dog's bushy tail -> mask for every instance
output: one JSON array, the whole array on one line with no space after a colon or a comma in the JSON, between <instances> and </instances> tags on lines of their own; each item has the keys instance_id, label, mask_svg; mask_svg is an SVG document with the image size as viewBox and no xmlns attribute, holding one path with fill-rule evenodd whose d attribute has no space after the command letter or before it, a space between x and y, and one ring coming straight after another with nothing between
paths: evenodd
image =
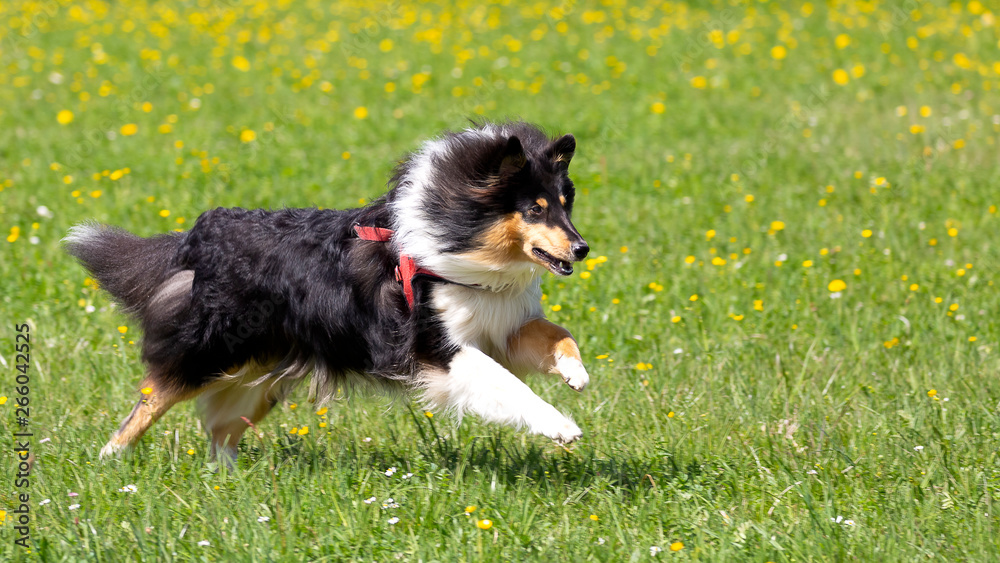
<instances>
[{"instance_id":1,"label":"dog's bushy tail","mask_svg":"<svg viewBox=\"0 0 1000 563\"><path fill-rule=\"evenodd\" d=\"M77 258L99 283L100 287L106 290L131 312L138 312L150 300L154 293L176 267L174 263L182 235L178 233L170 233L147 238L140 237L120 228L96 223L85 223L73 227L63 240L69 253Z\"/></svg>"}]
</instances>

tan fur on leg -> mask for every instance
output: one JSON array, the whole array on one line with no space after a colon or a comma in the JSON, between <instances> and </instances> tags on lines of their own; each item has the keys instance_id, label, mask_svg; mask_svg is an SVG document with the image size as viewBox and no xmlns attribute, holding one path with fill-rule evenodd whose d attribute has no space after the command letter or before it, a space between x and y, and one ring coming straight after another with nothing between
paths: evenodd
<instances>
[{"instance_id":1,"label":"tan fur on leg","mask_svg":"<svg viewBox=\"0 0 1000 563\"><path fill-rule=\"evenodd\" d=\"M589 376L583 366L580 352L577 343L566 329L544 319L533 319L520 328L508 341L508 357L514 372L533 371L560 374L573 389L582 390L589 381Z\"/></svg>"},{"instance_id":2,"label":"tan fur on leg","mask_svg":"<svg viewBox=\"0 0 1000 563\"><path fill-rule=\"evenodd\" d=\"M178 402L191 398L197 394L199 390L181 392L168 387L159 386L148 376L140 385L142 395L130 413L123 421L119 429L114 433L109 441L102 449L100 453L101 460L115 455L123 450L131 448L154 423L170 408Z\"/></svg>"}]
</instances>

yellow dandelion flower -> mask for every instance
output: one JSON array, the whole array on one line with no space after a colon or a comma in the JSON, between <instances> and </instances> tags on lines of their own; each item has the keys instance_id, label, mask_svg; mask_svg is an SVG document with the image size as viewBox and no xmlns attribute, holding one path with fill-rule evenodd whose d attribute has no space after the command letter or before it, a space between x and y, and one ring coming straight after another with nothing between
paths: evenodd
<instances>
[{"instance_id":1,"label":"yellow dandelion flower","mask_svg":"<svg viewBox=\"0 0 1000 563\"><path fill-rule=\"evenodd\" d=\"M188 449L187 452L188 455L193 455L195 454L195 450L192 448L193 449Z\"/></svg>"},{"instance_id":2,"label":"yellow dandelion flower","mask_svg":"<svg viewBox=\"0 0 1000 563\"><path fill-rule=\"evenodd\" d=\"M787 50L783 45L778 45L771 48L770 53L772 57L776 60L783 60L787 55Z\"/></svg>"},{"instance_id":3,"label":"yellow dandelion flower","mask_svg":"<svg viewBox=\"0 0 1000 563\"><path fill-rule=\"evenodd\" d=\"M425 411L424 415L428 418L433 418L434 414L433 412L429 411Z\"/></svg>"},{"instance_id":4,"label":"yellow dandelion flower","mask_svg":"<svg viewBox=\"0 0 1000 563\"><path fill-rule=\"evenodd\" d=\"M133 123L123 125L120 129L120 133L124 136L131 136L136 134L138 130L138 126Z\"/></svg>"},{"instance_id":5,"label":"yellow dandelion flower","mask_svg":"<svg viewBox=\"0 0 1000 563\"><path fill-rule=\"evenodd\" d=\"M0 396L0 405L2 405L6 403L8 399L6 396Z\"/></svg>"},{"instance_id":6,"label":"yellow dandelion flower","mask_svg":"<svg viewBox=\"0 0 1000 563\"><path fill-rule=\"evenodd\" d=\"M599 519L599 517L595 514L590 514L589 519L593 521L598 521Z\"/></svg>"},{"instance_id":7,"label":"yellow dandelion flower","mask_svg":"<svg viewBox=\"0 0 1000 563\"><path fill-rule=\"evenodd\" d=\"M298 435L302 436L307 435L309 431L309 427L308 426L304 426L299 429Z\"/></svg>"},{"instance_id":8,"label":"yellow dandelion flower","mask_svg":"<svg viewBox=\"0 0 1000 563\"><path fill-rule=\"evenodd\" d=\"M675 315L671 317L671 322L675 324L678 323L682 320L680 316Z\"/></svg>"},{"instance_id":9,"label":"yellow dandelion flower","mask_svg":"<svg viewBox=\"0 0 1000 563\"><path fill-rule=\"evenodd\" d=\"M864 229L861 234L865 238L870 238L873 234L873 232L869 229Z\"/></svg>"},{"instance_id":10,"label":"yellow dandelion flower","mask_svg":"<svg viewBox=\"0 0 1000 563\"><path fill-rule=\"evenodd\" d=\"M392 50L394 45L393 41L387 38L380 41L379 46L380 51L384 52L388 52Z\"/></svg>"},{"instance_id":11,"label":"yellow dandelion flower","mask_svg":"<svg viewBox=\"0 0 1000 563\"><path fill-rule=\"evenodd\" d=\"M317 410L315 414L320 416L324 415L328 412L328 408L326 407L324 407L318 410Z\"/></svg>"},{"instance_id":12,"label":"yellow dandelion flower","mask_svg":"<svg viewBox=\"0 0 1000 563\"><path fill-rule=\"evenodd\" d=\"M702 89L706 88L708 83L706 77L698 75L692 78L690 82L692 86L698 89Z\"/></svg>"},{"instance_id":13,"label":"yellow dandelion flower","mask_svg":"<svg viewBox=\"0 0 1000 563\"><path fill-rule=\"evenodd\" d=\"M937 395L937 391L934 389L932 389L927 391L927 396L932 398L936 396Z\"/></svg>"},{"instance_id":14,"label":"yellow dandelion flower","mask_svg":"<svg viewBox=\"0 0 1000 563\"><path fill-rule=\"evenodd\" d=\"M74 120L74 112L65 109L58 112L56 118L58 123L62 125L66 125L70 123Z\"/></svg>"},{"instance_id":15,"label":"yellow dandelion flower","mask_svg":"<svg viewBox=\"0 0 1000 563\"><path fill-rule=\"evenodd\" d=\"M977 339L977 337L975 336L970 336L968 339L969 342L975 342Z\"/></svg>"},{"instance_id":16,"label":"yellow dandelion flower","mask_svg":"<svg viewBox=\"0 0 1000 563\"><path fill-rule=\"evenodd\" d=\"M620 252L623 253L627 253L629 249L628 248L627 246L624 246L620 247Z\"/></svg>"},{"instance_id":17,"label":"yellow dandelion flower","mask_svg":"<svg viewBox=\"0 0 1000 563\"><path fill-rule=\"evenodd\" d=\"M947 234L951 237L956 237L958 234L958 229L953 227L948 229Z\"/></svg>"},{"instance_id":18,"label":"yellow dandelion flower","mask_svg":"<svg viewBox=\"0 0 1000 563\"><path fill-rule=\"evenodd\" d=\"M360 106L354 109L353 114L356 119L363 119L367 118L368 114L368 109L364 106Z\"/></svg>"},{"instance_id":19,"label":"yellow dandelion flower","mask_svg":"<svg viewBox=\"0 0 1000 563\"><path fill-rule=\"evenodd\" d=\"M838 292L843 291L846 287L846 283L842 280L836 279L829 282L828 287L829 292Z\"/></svg>"},{"instance_id":20,"label":"yellow dandelion flower","mask_svg":"<svg viewBox=\"0 0 1000 563\"><path fill-rule=\"evenodd\" d=\"M140 392L144 395L150 395L153 391L151 387L145 387L140 390Z\"/></svg>"},{"instance_id":21,"label":"yellow dandelion flower","mask_svg":"<svg viewBox=\"0 0 1000 563\"><path fill-rule=\"evenodd\" d=\"M554 305L551 307L552 311L557 312L561 310L562 309L561 305L557 305L559 304L555 305Z\"/></svg>"},{"instance_id":22,"label":"yellow dandelion flower","mask_svg":"<svg viewBox=\"0 0 1000 563\"><path fill-rule=\"evenodd\" d=\"M661 102L654 102L651 107L651 111L656 114L663 114L666 108L665 104Z\"/></svg>"},{"instance_id":23,"label":"yellow dandelion flower","mask_svg":"<svg viewBox=\"0 0 1000 563\"><path fill-rule=\"evenodd\" d=\"M696 261L696 257L692 255L690 255L685 258L685 263L690 264L694 263Z\"/></svg>"},{"instance_id":24,"label":"yellow dandelion flower","mask_svg":"<svg viewBox=\"0 0 1000 563\"><path fill-rule=\"evenodd\" d=\"M776 221L772 221L770 225L770 229L777 232L782 230L785 228L785 224L783 221L777 220Z\"/></svg>"},{"instance_id":25,"label":"yellow dandelion flower","mask_svg":"<svg viewBox=\"0 0 1000 563\"><path fill-rule=\"evenodd\" d=\"M679 542L673 542L670 546L670 550L675 552L681 550L685 547L683 543L678 541Z\"/></svg>"},{"instance_id":26,"label":"yellow dandelion flower","mask_svg":"<svg viewBox=\"0 0 1000 563\"><path fill-rule=\"evenodd\" d=\"M250 129L244 129L240 134L239 138L242 143L249 143L255 140L257 136L254 130Z\"/></svg>"},{"instance_id":27,"label":"yellow dandelion flower","mask_svg":"<svg viewBox=\"0 0 1000 563\"><path fill-rule=\"evenodd\" d=\"M909 286L909 290L912 291L918 291L919 289L919 284L914 283Z\"/></svg>"},{"instance_id":28,"label":"yellow dandelion flower","mask_svg":"<svg viewBox=\"0 0 1000 563\"><path fill-rule=\"evenodd\" d=\"M249 60L243 56L237 56L232 59L232 65L239 70L243 72L249 71L251 67L251 64Z\"/></svg>"},{"instance_id":29,"label":"yellow dandelion flower","mask_svg":"<svg viewBox=\"0 0 1000 563\"><path fill-rule=\"evenodd\" d=\"M850 37L846 34L839 34L835 39L835 46L839 49L843 49L850 45L851 41Z\"/></svg>"},{"instance_id":30,"label":"yellow dandelion flower","mask_svg":"<svg viewBox=\"0 0 1000 563\"><path fill-rule=\"evenodd\" d=\"M466 514L470 514L476 511L478 506L474 505L470 505L466 507L465 508L465 512Z\"/></svg>"},{"instance_id":31,"label":"yellow dandelion flower","mask_svg":"<svg viewBox=\"0 0 1000 563\"><path fill-rule=\"evenodd\" d=\"M159 216L165 218L169 216L170 215L170 211L166 209L162 209L158 212Z\"/></svg>"},{"instance_id":32,"label":"yellow dandelion flower","mask_svg":"<svg viewBox=\"0 0 1000 563\"><path fill-rule=\"evenodd\" d=\"M298 433L298 427L293 427L289 432L289 433L294 435Z\"/></svg>"},{"instance_id":33,"label":"yellow dandelion flower","mask_svg":"<svg viewBox=\"0 0 1000 563\"><path fill-rule=\"evenodd\" d=\"M716 256L711 261L713 265L717 266L721 266L726 264L727 262L726 260L718 256Z\"/></svg>"},{"instance_id":34,"label":"yellow dandelion flower","mask_svg":"<svg viewBox=\"0 0 1000 563\"><path fill-rule=\"evenodd\" d=\"M487 530L491 528L493 524L490 519L482 519L484 520L479 520L477 523L477 527L483 530Z\"/></svg>"},{"instance_id":35,"label":"yellow dandelion flower","mask_svg":"<svg viewBox=\"0 0 1000 563\"><path fill-rule=\"evenodd\" d=\"M960 308L959 304L955 303L954 303L949 306L949 310L953 312L958 310Z\"/></svg>"},{"instance_id":36,"label":"yellow dandelion flower","mask_svg":"<svg viewBox=\"0 0 1000 563\"><path fill-rule=\"evenodd\" d=\"M128 327L124 325L122 325L117 328L120 333L123 334L124 334L128 331Z\"/></svg>"},{"instance_id":37,"label":"yellow dandelion flower","mask_svg":"<svg viewBox=\"0 0 1000 563\"><path fill-rule=\"evenodd\" d=\"M932 110L929 106L925 105L919 108L919 113L921 117L928 117L932 115Z\"/></svg>"},{"instance_id":38,"label":"yellow dandelion flower","mask_svg":"<svg viewBox=\"0 0 1000 563\"><path fill-rule=\"evenodd\" d=\"M689 297L689 301L694 302L698 300L699 298L698 294L693 294Z\"/></svg>"},{"instance_id":39,"label":"yellow dandelion flower","mask_svg":"<svg viewBox=\"0 0 1000 563\"><path fill-rule=\"evenodd\" d=\"M744 199L747 203L751 203L754 201L755 197L751 194L747 194L744 198Z\"/></svg>"},{"instance_id":40,"label":"yellow dandelion flower","mask_svg":"<svg viewBox=\"0 0 1000 563\"><path fill-rule=\"evenodd\" d=\"M849 81L850 77L847 71L843 69L837 69L833 72L832 77L835 83L839 85L846 85Z\"/></svg>"}]
</instances>

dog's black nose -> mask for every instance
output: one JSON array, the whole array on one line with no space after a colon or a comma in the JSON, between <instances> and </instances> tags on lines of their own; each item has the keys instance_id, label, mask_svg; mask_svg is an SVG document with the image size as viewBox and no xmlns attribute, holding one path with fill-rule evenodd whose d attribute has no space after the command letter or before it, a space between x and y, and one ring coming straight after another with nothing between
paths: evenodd
<instances>
[{"instance_id":1,"label":"dog's black nose","mask_svg":"<svg viewBox=\"0 0 1000 563\"><path fill-rule=\"evenodd\" d=\"M572 249L576 259L581 260L585 258L588 254L590 249L586 242L573 243Z\"/></svg>"}]
</instances>

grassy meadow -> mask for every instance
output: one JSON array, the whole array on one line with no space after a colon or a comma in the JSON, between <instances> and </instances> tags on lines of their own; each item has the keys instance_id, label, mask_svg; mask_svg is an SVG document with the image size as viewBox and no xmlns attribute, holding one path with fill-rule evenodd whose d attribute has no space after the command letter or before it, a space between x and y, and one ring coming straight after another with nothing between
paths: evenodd
<instances>
[{"instance_id":1,"label":"grassy meadow","mask_svg":"<svg viewBox=\"0 0 1000 563\"><path fill-rule=\"evenodd\" d=\"M1000 215L1000 22L986 2L901 1L521 2L335 2L272 0L16 1L0 3L0 393L0 510L0 559L62 561L815 561L996 560L1000 555L1000 323ZM528 381L539 394L576 419L585 437L567 450L541 438L467 419L460 423L401 398L351 396L317 411L303 387L242 440L239 470L214 472L192 403L175 407L146 435L133 455L101 464L97 452L137 399L140 333L59 246L69 226L93 218L145 235L189 228L201 212L213 207L358 206L382 194L393 163L428 137L476 118L519 117L579 140L571 171L579 191L573 220L594 250L571 278L545 277L545 311L577 336L593 380L581 395L549 375ZM15 327L26 323L30 333L30 485L17 488ZM18 494L30 493L30 549L15 545Z\"/></svg>"}]
</instances>

